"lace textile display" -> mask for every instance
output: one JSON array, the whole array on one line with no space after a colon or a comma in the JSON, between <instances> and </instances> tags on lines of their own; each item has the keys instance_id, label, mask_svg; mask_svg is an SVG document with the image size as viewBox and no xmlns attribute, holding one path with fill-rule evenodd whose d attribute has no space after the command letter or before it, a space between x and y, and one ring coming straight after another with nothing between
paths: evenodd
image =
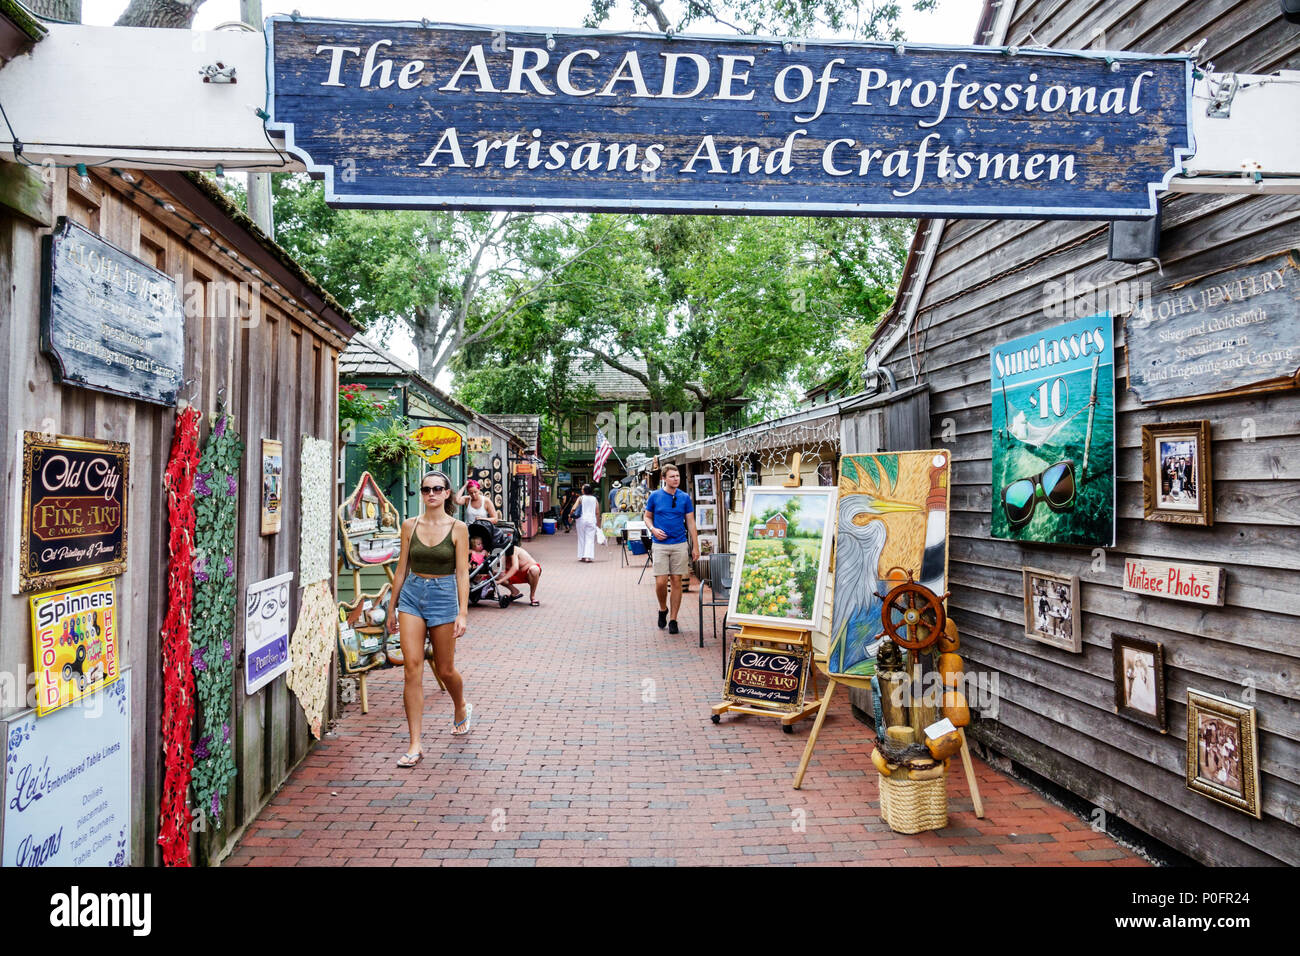
<instances>
[{"instance_id":1,"label":"lace textile display","mask_svg":"<svg viewBox=\"0 0 1300 956\"><path fill-rule=\"evenodd\" d=\"M299 581L301 588L330 578L333 555L333 511L331 504L333 451L331 442L304 435L302 439L300 469L300 553Z\"/></svg>"},{"instance_id":2,"label":"lace textile display","mask_svg":"<svg viewBox=\"0 0 1300 956\"><path fill-rule=\"evenodd\" d=\"M231 741L234 669L233 650L237 604L235 558L238 511L238 476L245 444L231 426L231 418L223 409L218 413L203 452L194 484L196 515L192 641L192 666L201 724L194 750L193 782L195 806L201 808L218 830L223 824L223 802L237 770Z\"/></svg>"},{"instance_id":3,"label":"lace textile display","mask_svg":"<svg viewBox=\"0 0 1300 956\"><path fill-rule=\"evenodd\" d=\"M330 442L303 435L300 464L300 580L304 589L299 615L290 644L290 658L293 663L286 682L298 699L309 721L313 735L320 739L324 711L329 691L329 670L337 634L338 618L330 587L330 562L332 558L333 513L331 508L332 446Z\"/></svg>"},{"instance_id":4,"label":"lace textile display","mask_svg":"<svg viewBox=\"0 0 1300 956\"><path fill-rule=\"evenodd\" d=\"M329 674L338 625L338 612L333 602L329 581L319 581L307 586L304 590L298 618L290 645L291 668L285 682L296 696L308 720L313 736L320 740L324 712L329 693Z\"/></svg>"},{"instance_id":5,"label":"lace textile display","mask_svg":"<svg viewBox=\"0 0 1300 956\"><path fill-rule=\"evenodd\" d=\"M162 634L163 702L162 727L164 774L161 804L159 841L165 866L189 866L190 811L186 801L193 764L191 740L194 705L194 681L191 666L190 626L192 608L195 511L194 506L194 477L198 456L197 442L199 414L191 405L179 413L164 481L169 513L168 607Z\"/></svg>"}]
</instances>

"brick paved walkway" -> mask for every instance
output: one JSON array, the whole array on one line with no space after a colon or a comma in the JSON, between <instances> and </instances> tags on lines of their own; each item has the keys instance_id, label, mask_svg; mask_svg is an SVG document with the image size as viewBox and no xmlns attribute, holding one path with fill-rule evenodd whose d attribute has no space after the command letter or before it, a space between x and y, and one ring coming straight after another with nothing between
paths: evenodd
<instances>
[{"instance_id":1,"label":"brick paved walkway","mask_svg":"<svg viewBox=\"0 0 1300 956\"><path fill-rule=\"evenodd\" d=\"M469 633L458 644L457 662L475 710L471 735L451 737L451 701L426 677L425 760L412 771L393 766L407 745L398 669L371 675L369 715L349 704L333 736L322 741L248 830L225 865L647 865L809 863L892 865L1144 865L1142 860L1023 786L975 761L987 818L975 818L962 773L951 776L949 828L916 836L894 835L878 817L876 776L870 762L871 731L851 715L847 692L837 691L802 790L790 787L812 721L786 735L775 720L729 716L713 726L708 707L720 694L720 653L705 615L706 647L697 647L696 591L685 595L680 636L656 629L652 577L637 586L638 568L621 568L615 548L599 549L596 564L577 563L575 535L557 535L528 545L544 566L539 607L471 608Z\"/></svg>"}]
</instances>

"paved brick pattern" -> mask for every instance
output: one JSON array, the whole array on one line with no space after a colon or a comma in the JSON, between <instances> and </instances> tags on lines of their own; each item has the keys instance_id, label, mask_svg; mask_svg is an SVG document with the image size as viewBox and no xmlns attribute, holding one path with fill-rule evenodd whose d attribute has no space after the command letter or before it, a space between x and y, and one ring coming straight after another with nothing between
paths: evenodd
<instances>
[{"instance_id":1,"label":"paved brick pattern","mask_svg":"<svg viewBox=\"0 0 1300 956\"><path fill-rule=\"evenodd\" d=\"M656 629L652 578L637 586L638 567L621 568L616 549L600 549L594 565L576 561L576 535L557 535L528 545L544 566L539 607L471 608L469 633L459 642L457 663L475 710L471 735L450 737L452 706L429 675L426 682L425 760L412 771L394 766L406 743L399 670L372 674L369 715L349 704L334 736L324 739L247 831L225 865L474 865L478 866L796 864L935 866L966 865L1144 865L1144 861L1028 789L975 761L987 817L975 818L963 774L950 776L949 828L915 836L895 835L880 821L870 730L851 716L847 692L837 692L801 791L790 786L812 721L785 735L774 719L728 716L712 725L708 707L720 694L720 654L705 610L706 647L697 647L696 591L685 595L679 636Z\"/></svg>"}]
</instances>

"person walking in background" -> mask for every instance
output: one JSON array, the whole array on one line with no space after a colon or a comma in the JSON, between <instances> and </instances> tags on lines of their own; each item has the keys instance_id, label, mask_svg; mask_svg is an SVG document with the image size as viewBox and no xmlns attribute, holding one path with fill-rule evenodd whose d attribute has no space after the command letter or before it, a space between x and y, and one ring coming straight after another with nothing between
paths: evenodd
<instances>
[{"instance_id":1,"label":"person walking in background","mask_svg":"<svg viewBox=\"0 0 1300 956\"><path fill-rule=\"evenodd\" d=\"M671 634L679 633L677 618L682 596L682 577L690 572L690 563L699 559L699 550L692 498L680 489L680 472L675 465L666 465L661 473L662 486L650 495L645 508L644 521L654 538L653 563L659 609L657 623L660 628L667 626Z\"/></svg>"},{"instance_id":2,"label":"person walking in background","mask_svg":"<svg viewBox=\"0 0 1300 956\"><path fill-rule=\"evenodd\" d=\"M425 656L426 631L431 637L433 648L433 669L454 702L453 735L469 733L473 705L464 700L462 679L454 666L455 641L466 632L469 589L469 542L467 525L455 518L450 478L436 470L426 474L421 483L422 513L403 522L401 547L389 604L387 621L389 632L399 629L405 676L403 700L410 736L409 750L397 761L399 767L412 768L423 759L421 743L424 699L422 679Z\"/></svg>"},{"instance_id":3,"label":"person walking in background","mask_svg":"<svg viewBox=\"0 0 1300 956\"><path fill-rule=\"evenodd\" d=\"M561 512L560 519L562 525L565 533L569 533L572 529L573 521L572 513L576 506L579 495L576 489L570 489L565 498Z\"/></svg>"},{"instance_id":4,"label":"person walking in background","mask_svg":"<svg viewBox=\"0 0 1300 956\"><path fill-rule=\"evenodd\" d=\"M494 523L498 521L498 514L492 500L482 493L481 488L477 481L469 480L453 498L454 505L466 506L466 523L471 523L476 520L486 519Z\"/></svg>"},{"instance_id":5,"label":"person walking in background","mask_svg":"<svg viewBox=\"0 0 1300 956\"><path fill-rule=\"evenodd\" d=\"M575 510L577 517L576 527L578 538L578 556L580 561L591 564L594 560L594 553L600 513L598 500L594 497L591 484L584 484Z\"/></svg>"}]
</instances>

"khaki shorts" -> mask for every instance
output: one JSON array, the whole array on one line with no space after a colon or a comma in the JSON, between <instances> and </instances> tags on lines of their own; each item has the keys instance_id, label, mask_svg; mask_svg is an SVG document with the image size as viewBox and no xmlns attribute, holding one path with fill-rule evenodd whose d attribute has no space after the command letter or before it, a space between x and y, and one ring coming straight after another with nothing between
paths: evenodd
<instances>
[{"instance_id":1,"label":"khaki shorts","mask_svg":"<svg viewBox=\"0 0 1300 956\"><path fill-rule=\"evenodd\" d=\"M653 571L656 576L665 575L683 575L689 573L689 542L683 542L675 544L665 544L657 542L653 545Z\"/></svg>"}]
</instances>

